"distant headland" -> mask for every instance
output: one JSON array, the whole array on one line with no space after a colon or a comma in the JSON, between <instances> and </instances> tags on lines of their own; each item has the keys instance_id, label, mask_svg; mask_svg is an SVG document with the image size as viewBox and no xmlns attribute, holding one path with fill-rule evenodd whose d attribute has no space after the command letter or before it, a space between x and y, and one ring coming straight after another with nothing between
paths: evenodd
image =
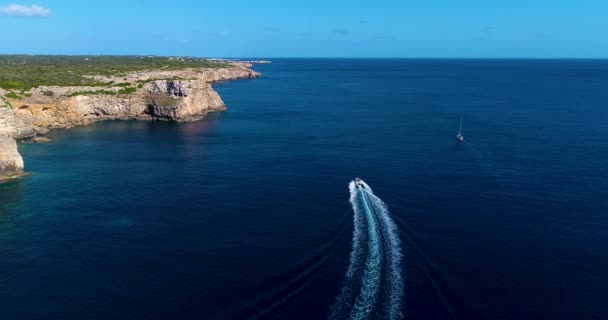
<instances>
[{"instance_id":1,"label":"distant headland","mask_svg":"<svg viewBox=\"0 0 608 320\"><path fill-rule=\"evenodd\" d=\"M31 138L35 141L45 141L44 136L52 128L67 128L104 120L140 120L191 121L204 118L207 113L226 110L224 102L211 86L213 82L245 78L257 78L261 74L251 69L253 63L270 63L270 61L248 61L183 57L135 56L58 56L36 55L0 55L0 181L24 174L24 162L18 151L15 139Z\"/></svg>"}]
</instances>

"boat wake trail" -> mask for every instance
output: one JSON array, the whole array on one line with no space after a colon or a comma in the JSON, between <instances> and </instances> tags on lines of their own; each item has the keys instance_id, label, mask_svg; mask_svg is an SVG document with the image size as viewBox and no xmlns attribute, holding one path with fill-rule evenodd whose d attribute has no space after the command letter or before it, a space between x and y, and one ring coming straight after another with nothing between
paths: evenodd
<instances>
[{"instance_id":1,"label":"boat wake trail","mask_svg":"<svg viewBox=\"0 0 608 320\"><path fill-rule=\"evenodd\" d=\"M402 257L397 228L384 202L374 194L372 190L365 182L361 181L361 188L352 181L349 186L350 192L350 200L354 213L353 247L350 257L350 261L341 292L331 310L330 320L347 319L357 320L364 319L402 319L401 309L404 290L401 266Z\"/></svg>"}]
</instances>

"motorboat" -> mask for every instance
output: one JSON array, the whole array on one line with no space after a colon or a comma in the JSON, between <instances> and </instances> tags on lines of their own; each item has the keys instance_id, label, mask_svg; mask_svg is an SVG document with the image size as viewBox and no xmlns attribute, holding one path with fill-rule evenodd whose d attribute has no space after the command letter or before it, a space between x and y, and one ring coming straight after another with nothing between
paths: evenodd
<instances>
[{"instance_id":1,"label":"motorboat","mask_svg":"<svg viewBox=\"0 0 608 320\"><path fill-rule=\"evenodd\" d=\"M357 177L356 179L355 177L355 183L357 187L361 187L363 188L365 187L362 180L361 179Z\"/></svg>"},{"instance_id":2,"label":"motorboat","mask_svg":"<svg viewBox=\"0 0 608 320\"><path fill-rule=\"evenodd\" d=\"M462 132L462 114L461 116L459 126L459 131L457 135L456 134L456 138L459 142L463 142L464 140L464 138Z\"/></svg>"}]
</instances>

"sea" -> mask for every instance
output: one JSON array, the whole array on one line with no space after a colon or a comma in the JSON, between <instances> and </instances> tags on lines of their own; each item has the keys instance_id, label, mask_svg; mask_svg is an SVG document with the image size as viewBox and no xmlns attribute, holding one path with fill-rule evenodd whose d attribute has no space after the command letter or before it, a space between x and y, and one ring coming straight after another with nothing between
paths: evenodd
<instances>
[{"instance_id":1,"label":"sea","mask_svg":"<svg viewBox=\"0 0 608 320\"><path fill-rule=\"evenodd\" d=\"M187 123L112 121L50 132L51 143L19 145L29 176L0 185L0 318L5 320L38 319L585 319L608 319L608 110L608 60L391 59L274 59L272 64L254 65L262 78L213 84L229 108L200 121ZM464 142L456 141L461 116ZM364 181L360 188L352 182L358 176Z\"/></svg>"}]
</instances>

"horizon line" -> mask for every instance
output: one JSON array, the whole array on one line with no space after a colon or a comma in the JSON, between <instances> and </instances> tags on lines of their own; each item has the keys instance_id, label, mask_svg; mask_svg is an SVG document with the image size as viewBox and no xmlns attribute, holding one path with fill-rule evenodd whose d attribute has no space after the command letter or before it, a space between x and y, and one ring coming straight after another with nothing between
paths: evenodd
<instances>
[{"instance_id":1,"label":"horizon line","mask_svg":"<svg viewBox=\"0 0 608 320\"><path fill-rule=\"evenodd\" d=\"M278 59L374 59L379 60L383 59L424 60L608 60L608 57L519 57L515 56L495 57L458 57L408 56L396 56L392 57L376 56L355 57L341 56L205 56L183 55L145 54L107 54L103 53L93 54L82 54L78 53L72 54L34 53L0 53L0 56L106 56L129 57L140 57L144 56L157 57L186 57L206 59L247 59L251 60Z\"/></svg>"}]
</instances>

